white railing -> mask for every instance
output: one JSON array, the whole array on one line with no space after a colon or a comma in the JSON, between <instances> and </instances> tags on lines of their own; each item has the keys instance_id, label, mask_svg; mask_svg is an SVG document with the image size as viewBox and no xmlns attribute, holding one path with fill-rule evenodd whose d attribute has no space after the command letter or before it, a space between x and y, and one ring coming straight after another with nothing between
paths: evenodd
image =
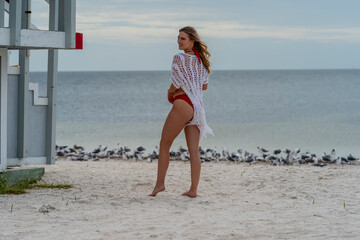
<instances>
[{"instance_id":1,"label":"white railing","mask_svg":"<svg viewBox=\"0 0 360 240\"><path fill-rule=\"evenodd\" d=\"M25 36L22 36L25 34L34 38L34 40L39 33L40 29L31 22L31 0L25 2L26 5L23 5L24 2L20 0L15 0L8 2L4 0L0 0L0 47L5 47L8 45L12 47L22 47L31 48L31 44L33 44L34 48L42 48L41 46L34 41L30 44L22 45L22 42L26 40ZM74 49L75 47L75 16L76 0L44 0L49 6L49 31L41 30L42 32L46 32L41 36L43 37L49 32L63 33L65 36L62 46L59 46L58 41L53 47L49 46L44 46L43 48ZM58 37L49 33L48 39L50 42ZM33 33L26 33L26 29L31 30L38 30ZM26 9L25 13L21 10L25 7ZM8 37L8 31L4 28L8 28L10 31ZM8 19L6 16L8 14ZM39 38L35 39L39 40Z\"/></svg>"}]
</instances>

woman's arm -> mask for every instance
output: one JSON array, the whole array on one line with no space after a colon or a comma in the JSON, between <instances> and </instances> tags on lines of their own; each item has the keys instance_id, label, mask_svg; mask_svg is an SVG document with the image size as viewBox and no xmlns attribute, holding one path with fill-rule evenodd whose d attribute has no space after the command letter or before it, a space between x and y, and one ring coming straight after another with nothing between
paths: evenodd
<instances>
[{"instance_id":1,"label":"woman's arm","mask_svg":"<svg viewBox=\"0 0 360 240\"><path fill-rule=\"evenodd\" d=\"M175 92L177 89L172 83L169 89L168 88L168 93L173 93L171 94L175 93Z\"/></svg>"},{"instance_id":2,"label":"woman's arm","mask_svg":"<svg viewBox=\"0 0 360 240\"><path fill-rule=\"evenodd\" d=\"M208 84L203 84L202 89L203 90L207 90Z\"/></svg>"}]
</instances>

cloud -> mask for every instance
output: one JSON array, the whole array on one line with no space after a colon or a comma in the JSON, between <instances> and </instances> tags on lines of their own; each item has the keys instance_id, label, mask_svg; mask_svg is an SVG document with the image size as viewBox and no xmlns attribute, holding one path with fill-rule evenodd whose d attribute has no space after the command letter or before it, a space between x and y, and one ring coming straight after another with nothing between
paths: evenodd
<instances>
[{"instance_id":1,"label":"cloud","mask_svg":"<svg viewBox=\"0 0 360 240\"><path fill-rule=\"evenodd\" d=\"M180 15L175 12L153 13L148 14L126 13L114 11L112 12L94 12L89 15L83 13L77 14L77 26L78 30L84 32L89 40L94 41L98 40L116 43L120 40L123 41L148 42L163 41L167 42L176 40L177 31L181 27L187 25L192 25L196 27L201 35L205 37L218 38L242 39L251 38L263 38L293 40L333 41L339 41L360 42L360 28L303 27L299 26L293 27L274 26L252 25L243 24L237 21L207 21L206 14L187 12Z\"/></svg>"},{"instance_id":2,"label":"cloud","mask_svg":"<svg viewBox=\"0 0 360 240\"><path fill-rule=\"evenodd\" d=\"M201 26L205 35L214 38L230 38L234 39L249 38L271 38L275 39L298 40L310 40L323 41L340 40L360 43L360 28L316 28L294 27L269 26L249 25L244 25L234 22L217 22L213 23L206 23Z\"/></svg>"},{"instance_id":3,"label":"cloud","mask_svg":"<svg viewBox=\"0 0 360 240\"><path fill-rule=\"evenodd\" d=\"M112 44L116 44L120 41L125 42L147 43L158 42L173 42L177 35L180 27L187 25L192 25L197 28L201 36L219 39L271 39L294 40L327 41L340 41L356 43L360 43L360 28L354 28L348 27L344 28L324 27L319 26L315 27L310 27L296 26L292 27L261 25L254 25L244 24L239 21L233 20L226 21L210 17L208 11L200 12L190 9L181 12L168 10L147 12L142 8L143 13L136 9L133 10L119 11L122 7L122 3L131 4L131 0L124 0L120 1L116 0L112 4L102 5L95 9L91 4L79 2L77 14L77 31L84 33L86 41L95 42L104 42ZM43 5L39 5L41 8L33 20L35 24L42 29L47 29L48 19L48 13L42 9ZM164 0L158 0L159 3Z\"/></svg>"}]
</instances>

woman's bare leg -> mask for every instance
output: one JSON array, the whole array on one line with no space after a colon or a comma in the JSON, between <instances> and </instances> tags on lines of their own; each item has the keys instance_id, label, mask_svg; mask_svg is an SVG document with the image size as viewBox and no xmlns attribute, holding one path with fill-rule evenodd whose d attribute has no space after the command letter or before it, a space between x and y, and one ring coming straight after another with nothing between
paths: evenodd
<instances>
[{"instance_id":1,"label":"woman's bare leg","mask_svg":"<svg viewBox=\"0 0 360 240\"><path fill-rule=\"evenodd\" d=\"M201 162L200 158L199 149L200 131L196 125L191 125L184 128L188 149L190 154L191 170L191 185L190 190L186 192L181 195L192 197L197 197L197 189L200 177L201 167Z\"/></svg>"},{"instance_id":2,"label":"woman's bare leg","mask_svg":"<svg viewBox=\"0 0 360 240\"><path fill-rule=\"evenodd\" d=\"M172 144L174 140L179 134L184 127L187 121L191 119L193 115L193 109L189 104L182 100L176 100L173 104L172 108L168 115L163 128L161 137L158 164L158 168L157 179L156 184L153 191L149 196L156 196L157 193L165 190L165 178L166 174L169 164L169 151Z\"/></svg>"}]
</instances>

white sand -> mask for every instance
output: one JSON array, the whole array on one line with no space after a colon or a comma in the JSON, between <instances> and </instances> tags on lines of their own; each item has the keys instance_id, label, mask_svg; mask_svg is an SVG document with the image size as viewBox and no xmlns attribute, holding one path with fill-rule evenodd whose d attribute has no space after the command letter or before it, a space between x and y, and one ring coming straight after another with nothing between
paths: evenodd
<instances>
[{"instance_id":1,"label":"white sand","mask_svg":"<svg viewBox=\"0 0 360 240\"><path fill-rule=\"evenodd\" d=\"M166 191L154 198L146 196L152 191L155 182L157 163L114 160L95 162L72 162L65 160L58 160L56 165L46 165L46 174L40 182L75 184L73 189L31 189L28 194L18 195L0 195L0 239L121 239L360 239L360 166L327 166L323 168L308 166L279 166L236 164L226 162L214 163L203 163L199 190L200 198L192 199L179 195L188 189L190 182L189 162L170 162L167 178ZM39 209L49 212L41 213ZM10 213L12 203L14 208Z\"/></svg>"}]
</instances>

